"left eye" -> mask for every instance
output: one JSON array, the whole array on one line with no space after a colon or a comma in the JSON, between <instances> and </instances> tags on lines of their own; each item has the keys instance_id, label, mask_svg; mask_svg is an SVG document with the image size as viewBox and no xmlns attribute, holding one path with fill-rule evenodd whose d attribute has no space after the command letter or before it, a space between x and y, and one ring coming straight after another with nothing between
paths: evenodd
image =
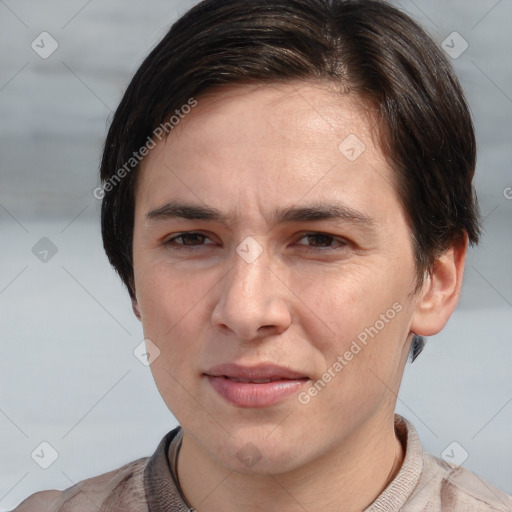
<instances>
[{"instance_id":1,"label":"left eye","mask_svg":"<svg viewBox=\"0 0 512 512\"><path fill-rule=\"evenodd\" d=\"M317 249L338 249L347 245L349 245L347 241L327 234L321 233L308 233L302 237L299 241L306 239L310 247ZM303 243L298 245L304 245Z\"/></svg>"}]
</instances>

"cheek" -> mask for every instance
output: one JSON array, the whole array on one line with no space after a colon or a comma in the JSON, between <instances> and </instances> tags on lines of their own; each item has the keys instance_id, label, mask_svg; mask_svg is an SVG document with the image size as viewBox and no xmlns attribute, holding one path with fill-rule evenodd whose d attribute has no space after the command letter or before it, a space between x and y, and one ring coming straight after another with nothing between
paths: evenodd
<instances>
[{"instance_id":1,"label":"cheek","mask_svg":"<svg viewBox=\"0 0 512 512\"><path fill-rule=\"evenodd\" d=\"M193 417L201 412L191 401L189 393L194 389L195 362L200 351L198 344L201 339L201 332L208 319L204 305L204 295L207 288L194 280L186 279L183 274L175 272L164 263L139 267L139 274L136 278L137 295L142 315L142 324L145 338L151 340L160 350L159 356L152 362L150 369L159 392L167 406L181 422L187 422L188 415Z\"/></svg>"},{"instance_id":2,"label":"cheek","mask_svg":"<svg viewBox=\"0 0 512 512\"><path fill-rule=\"evenodd\" d=\"M347 265L329 271L321 270L312 275L305 281L297 279L293 288L300 300L297 304L304 310L310 310L311 323L305 327L311 330L310 339L314 340L318 338L318 333L325 333L330 339L330 344L334 338L339 345L338 349L343 348L344 343L354 338L364 329L379 319L379 315L386 312L400 298L398 294L401 288L400 284L390 282L389 273L383 271L379 262L369 263L365 265Z\"/></svg>"},{"instance_id":3,"label":"cheek","mask_svg":"<svg viewBox=\"0 0 512 512\"><path fill-rule=\"evenodd\" d=\"M356 403L372 404L387 394L387 386L393 390L399 377L404 345L409 331L410 315L408 307L407 288L399 274L382 272L382 266L377 265L375 272L371 266L338 272L311 280L300 292L304 302L315 314L309 314L312 322L301 325L309 342L317 353L321 375L316 375L321 381L322 397L318 403L328 404L331 399L345 406ZM323 338L317 334L328 332ZM328 390L323 391L323 383Z\"/></svg>"},{"instance_id":4,"label":"cheek","mask_svg":"<svg viewBox=\"0 0 512 512\"><path fill-rule=\"evenodd\" d=\"M312 328L307 337L321 356L320 374L303 395L299 397L300 403L308 403L309 411L314 413L320 424L331 425L336 424L357 425L360 420L370 414L387 401L393 401L400 382L403 347L406 338L408 322L406 310L400 301L393 301L391 297L382 297L377 301L370 296L355 294L351 298L366 298L363 304L353 305L340 299L336 301L331 299L335 320L331 320L330 325L335 332L332 338L321 343Z\"/></svg>"},{"instance_id":5,"label":"cheek","mask_svg":"<svg viewBox=\"0 0 512 512\"><path fill-rule=\"evenodd\" d=\"M184 278L183 273L178 274L166 264L157 263L150 265L141 265L135 275L137 298L142 318L142 324L145 338L149 339L158 346L161 352L158 363L166 360L166 364L172 364L170 370L178 368L186 357L189 338L194 337L203 321L202 301L206 290L196 281ZM187 332L187 339L183 336Z\"/></svg>"},{"instance_id":6,"label":"cheek","mask_svg":"<svg viewBox=\"0 0 512 512\"><path fill-rule=\"evenodd\" d=\"M140 261L135 273L135 284L137 292L137 298L143 317L150 318L160 323L165 321L170 324L167 329L171 328L173 323L177 322L198 305L214 283L214 275L204 273L200 276L195 273L181 269L179 265L165 261L165 257L152 259L148 257L147 261Z\"/></svg>"}]
</instances>

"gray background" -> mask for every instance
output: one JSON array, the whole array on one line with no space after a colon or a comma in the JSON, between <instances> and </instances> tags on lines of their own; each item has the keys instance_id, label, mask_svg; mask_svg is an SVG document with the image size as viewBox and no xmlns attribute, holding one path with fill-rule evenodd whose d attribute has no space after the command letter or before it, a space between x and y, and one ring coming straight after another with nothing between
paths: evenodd
<instances>
[{"instance_id":1,"label":"gray background","mask_svg":"<svg viewBox=\"0 0 512 512\"><path fill-rule=\"evenodd\" d=\"M143 338L141 327L132 315L128 297L103 255L98 223L99 203L91 193L98 183L97 172L102 143L108 123L126 85L148 51L164 35L170 23L192 5L192 1L75 0L57 1L0 0L0 218L1 240L0 292L0 510L10 509L30 493L46 488L65 488L82 479L106 471L153 452L161 437L177 423L160 398L148 370L132 353ZM470 47L453 61L473 110L479 143L479 156L476 183L486 230L480 247L470 252L460 306L443 332L430 339L425 353L406 370L397 409L414 423L427 450L439 456L445 448L461 461L468 453L464 466L512 494L512 337L512 240L510 234L512 180L511 171L512 68L510 63L512 4L510 0L448 1L404 0L397 3L421 22L439 43L456 30ZM42 469L30 456L43 440L51 444L60 456L47 470ZM30 46L43 30L49 32L60 46L48 59L42 59ZM32 249L49 250L46 263L37 258ZM455 40L455 49L462 49L460 40Z\"/></svg>"}]
</instances>

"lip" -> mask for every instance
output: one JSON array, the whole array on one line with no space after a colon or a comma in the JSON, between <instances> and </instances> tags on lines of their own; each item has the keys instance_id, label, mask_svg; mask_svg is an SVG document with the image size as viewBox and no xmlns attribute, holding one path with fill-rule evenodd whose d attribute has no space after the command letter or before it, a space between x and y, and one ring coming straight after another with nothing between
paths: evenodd
<instances>
[{"instance_id":1,"label":"lip","mask_svg":"<svg viewBox=\"0 0 512 512\"><path fill-rule=\"evenodd\" d=\"M216 366L206 371L205 375L213 389L223 398L234 405L247 408L265 407L277 404L289 396L298 392L309 379L305 374L287 368L272 364L262 364L250 367L229 363ZM232 379L239 379L255 381L271 379L271 382L242 382Z\"/></svg>"}]
</instances>

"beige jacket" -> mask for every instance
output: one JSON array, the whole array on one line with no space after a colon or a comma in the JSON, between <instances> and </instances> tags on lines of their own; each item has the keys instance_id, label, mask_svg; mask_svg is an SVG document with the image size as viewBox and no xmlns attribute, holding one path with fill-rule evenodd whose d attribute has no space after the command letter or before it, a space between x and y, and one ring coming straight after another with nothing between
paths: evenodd
<instances>
[{"instance_id":1,"label":"beige jacket","mask_svg":"<svg viewBox=\"0 0 512 512\"><path fill-rule=\"evenodd\" d=\"M81 482L63 491L45 491L34 494L21 503L13 512L190 512L179 491L174 476L174 466L182 434L182 427L177 427L166 435L151 458L139 459L116 470ZM364 512L436 512L443 511L480 512L487 511L512 512L512 498L461 467L453 466L423 451L419 438L414 428L406 419L396 415L395 422L397 434L406 448L405 460L397 476Z\"/></svg>"}]
</instances>

